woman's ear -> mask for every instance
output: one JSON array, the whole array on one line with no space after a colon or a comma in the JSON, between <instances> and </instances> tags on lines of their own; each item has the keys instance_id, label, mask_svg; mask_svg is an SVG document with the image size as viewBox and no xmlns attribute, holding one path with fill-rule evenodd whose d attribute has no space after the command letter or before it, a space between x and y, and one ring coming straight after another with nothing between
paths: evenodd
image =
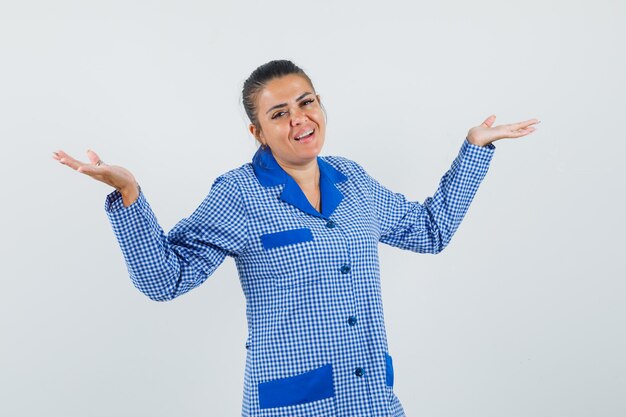
<instances>
[{"instance_id":1,"label":"woman's ear","mask_svg":"<svg viewBox=\"0 0 626 417\"><path fill-rule=\"evenodd\" d=\"M258 129L253 123L249 124L249 130L250 132L257 141L262 145L264 144L262 137L262 133L260 129Z\"/></svg>"}]
</instances>

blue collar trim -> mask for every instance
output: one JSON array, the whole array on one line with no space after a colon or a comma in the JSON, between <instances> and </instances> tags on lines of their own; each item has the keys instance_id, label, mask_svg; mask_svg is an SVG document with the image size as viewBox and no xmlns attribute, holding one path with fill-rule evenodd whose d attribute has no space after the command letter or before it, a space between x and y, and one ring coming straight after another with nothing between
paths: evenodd
<instances>
[{"instance_id":1,"label":"blue collar trim","mask_svg":"<svg viewBox=\"0 0 626 417\"><path fill-rule=\"evenodd\" d=\"M320 171L321 213L314 209L299 186L292 177L288 175L276 161L269 148L259 148L253 157L252 164L254 172L261 185L265 187L270 187L284 184L285 186L281 194L280 199L311 215L328 219L341 202L344 196L337 188L334 184L347 180L346 176L320 157L316 157Z\"/></svg>"}]
</instances>

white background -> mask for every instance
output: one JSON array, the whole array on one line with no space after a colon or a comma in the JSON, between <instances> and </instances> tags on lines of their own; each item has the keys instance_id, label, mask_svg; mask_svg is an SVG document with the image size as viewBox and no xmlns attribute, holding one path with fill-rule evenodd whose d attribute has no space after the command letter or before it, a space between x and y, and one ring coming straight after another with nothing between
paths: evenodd
<instances>
[{"instance_id":1,"label":"white background","mask_svg":"<svg viewBox=\"0 0 626 417\"><path fill-rule=\"evenodd\" d=\"M324 155L343 155L360 163L385 186L420 202L433 193L470 129L493 113L497 124L539 118L538 130L526 138L498 142L491 168L451 245L439 256L421 255L381 246L382 283L389 343L396 374L395 390L410 417L624 416L626 412L626 315L624 189L626 66L626 3L621 0L575 1L473 1L414 2L312 1L3 1L0 6L0 98L2 263L0 301L0 416L234 416L240 414L246 339L245 302L231 258L199 288L169 303L153 303L133 287L104 210L104 198L112 189L53 161L51 151L61 149L86 161L85 149L94 148L106 163L125 166L135 174L165 231L198 207L216 176L251 160L255 148L240 101L242 84L254 68L272 59L290 58L309 73L329 115Z\"/></svg>"}]
</instances>

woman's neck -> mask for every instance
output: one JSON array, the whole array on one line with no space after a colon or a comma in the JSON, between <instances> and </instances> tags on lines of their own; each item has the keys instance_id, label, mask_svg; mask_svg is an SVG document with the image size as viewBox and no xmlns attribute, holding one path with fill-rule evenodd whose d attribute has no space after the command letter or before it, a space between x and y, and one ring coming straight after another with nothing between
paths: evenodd
<instances>
[{"instance_id":1,"label":"woman's neck","mask_svg":"<svg viewBox=\"0 0 626 417\"><path fill-rule=\"evenodd\" d=\"M319 178L320 174L317 159L315 159L306 165L301 165L291 166L277 161L286 173L291 176L302 189L313 189L319 187Z\"/></svg>"}]
</instances>

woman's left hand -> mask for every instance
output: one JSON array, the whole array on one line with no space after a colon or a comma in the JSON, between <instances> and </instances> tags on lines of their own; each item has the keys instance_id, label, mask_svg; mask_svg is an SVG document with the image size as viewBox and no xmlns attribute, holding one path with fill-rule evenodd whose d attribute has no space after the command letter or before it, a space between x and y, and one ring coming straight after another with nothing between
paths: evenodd
<instances>
[{"instance_id":1,"label":"woman's left hand","mask_svg":"<svg viewBox=\"0 0 626 417\"><path fill-rule=\"evenodd\" d=\"M537 129L532 126L541 122L537 119L532 119L525 121L516 123L494 126L492 126L496 118L496 115L491 115L480 125L472 128L469 131L467 137L468 142L480 146L485 146L499 139L512 138L517 138L525 136L535 131Z\"/></svg>"}]
</instances>

